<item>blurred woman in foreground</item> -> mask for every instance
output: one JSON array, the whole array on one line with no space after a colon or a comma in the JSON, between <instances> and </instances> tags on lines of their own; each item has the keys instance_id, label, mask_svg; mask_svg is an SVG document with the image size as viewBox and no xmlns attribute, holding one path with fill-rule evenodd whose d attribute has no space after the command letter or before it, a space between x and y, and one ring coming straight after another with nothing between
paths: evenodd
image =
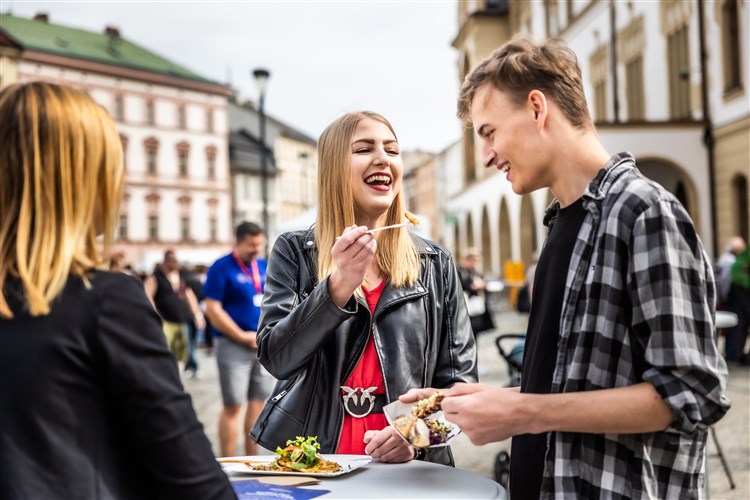
<instances>
[{"instance_id":1,"label":"blurred woman in foreground","mask_svg":"<svg viewBox=\"0 0 750 500\"><path fill-rule=\"evenodd\" d=\"M107 261L123 188L123 161L119 135L107 112L83 93L61 85L37 82L7 87L0 96L0 317L0 499L56 498L235 498L231 485L215 460L187 394L182 389L175 363L165 343L159 319L147 299L140 283L125 274L98 271Z\"/></svg>"}]
</instances>

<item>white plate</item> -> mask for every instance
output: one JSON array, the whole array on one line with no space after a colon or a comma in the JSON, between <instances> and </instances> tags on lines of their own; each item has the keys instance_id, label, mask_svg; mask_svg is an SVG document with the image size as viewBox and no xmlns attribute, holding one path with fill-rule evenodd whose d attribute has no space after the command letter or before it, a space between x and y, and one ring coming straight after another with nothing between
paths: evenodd
<instances>
[{"instance_id":1,"label":"white plate","mask_svg":"<svg viewBox=\"0 0 750 500\"><path fill-rule=\"evenodd\" d=\"M393 420L401 416L407 415L411 415L413 404L406 404L397 400L383 407L383 411L387 420L390 425L393 425ZM443 412L439 411L428 416L428 418L436 420L453 428L448 434L444 443L427 446L427 448L435 448L447 446L462 430L455 424L445 420ZM407 439L399 433L398 433L402 438Z\"/></svg>"},{"instance_id":2,"label":"white plate","mask_svg":"<svg viewBox=\"0 0 750 500\"><path fill-rule=\"evenodd\" d=\"M288 471L279 471L255 470L243 463L225 463L219 462L225 472L237 473L255 475L284 475L316 477L334 477L349 473L354 470L367 464L371 461L371 457L364 455L337 455L323 454L322 458L338 463L341 467L340 471L332 472L323 472L319 473ZM235 459L238 460L249 460L254 462L271 463L276 457L276 455L263 455L259 456L223 457L227 460Z\"/></svg>"}]
</instances>

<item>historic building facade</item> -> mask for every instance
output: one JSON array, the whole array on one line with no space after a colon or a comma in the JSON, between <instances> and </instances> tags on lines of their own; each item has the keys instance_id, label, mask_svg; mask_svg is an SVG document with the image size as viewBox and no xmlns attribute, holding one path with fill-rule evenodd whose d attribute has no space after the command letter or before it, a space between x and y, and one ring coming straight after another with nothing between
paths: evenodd
<instances>
[{"instance_id":1,"label":"historic building facade","mask_svg":"<svg viewBox=\"0 0 750 500\"><path fill-rule=\"evenodd\" d=\"M209 263L231 245L231 203L228 162L227 97L231 92L228 87L212 82L123 38L115 27L107 27L102 34L51 24L46 15L39 15L33 20L3 14L0 26L0 55L3 65L2 85L6 86L14 81L44 80L69 85L85 92L107 109L116 121L123 145L126 171L125 188L115 249L124 254L124 261L141 270L148 270L161 259L165 248L174 248L180 260L187 263Z\"/></svg>"},{"instance_id":2,"label":"historic building facade","mask_svg":"<svg viewBox=\"0 0 750 500\"><path fill-rule=\"evenodd\" d=\"M709 253L716 255L728 237L735 234L748 238L750 211L748 204L748 180L750 173L750 101L747 88L750 78L748 63L748 2L742 0L634 2L547 0L540 2L477 1L459 2L459 28L454 44L459 53L458 73L461 82L470 70L516 33L527 33L537 40L561 37L579 57L588 104L602 141L609 152L629 151L634 154L643 173L673 192L688 210ZM485 268L501 275L506 261L522 261L527 264L546 236L541 220L552 193L541 191L518 197L498 172L481 168L480 147L476 134L468 129L459 142L460 168L455 169L463 188L447 197L446 220L456 222L442 226L441 239L459 255L469 245L483 248Z\"/></svg>"}]
</instances>

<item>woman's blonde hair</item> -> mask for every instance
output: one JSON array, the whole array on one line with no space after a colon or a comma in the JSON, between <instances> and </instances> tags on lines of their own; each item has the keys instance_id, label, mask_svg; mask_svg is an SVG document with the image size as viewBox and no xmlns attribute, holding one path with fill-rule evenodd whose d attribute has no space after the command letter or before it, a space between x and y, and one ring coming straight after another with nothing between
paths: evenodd
<instances>
[{"instance_id":1,"label":"woman's blonde hair","mask_svg":"<svg viewBox=\"0 0 750 500\"><path fill-rule=\"evenodd\" d=\"M123 157L120 139L113 121L104 109L85 94L67 86L43 82L10 85L0 93L0 215L0 316L9 318L13 316L7 300L9 277L20 282L30 315L37 316L49 313L51 303L64 287L70 274L86 279L85 272L106 262L118 216L123 186ZM102 233L104 241L98 242L96 237Z\"/></svg>"},{"instance_id":2,"label":"woman's blonde hair","mask_svg":"<svg viewBox=\"0 0 750 500\"><path fill-rule=\"evenodd\" d=\"M354 205L351 181L351 170L352 140L357 124L363 119L372 119L385 124L396 137L395 131L386 118L374 112L363 111L347 113L330 124L321 135L318 145L318 190L320 194L315 232L319 252L318 257L318 279L322 280L334 271L336 265L330 252L337 238L345 228L355 224L357 207ZM396 287L411 285L416 281L419 275L419 257L415 246L406 228L381 232L378 238L378 248L375 258L375 264L381 273L389 275L391 284ZM405 207L403 193L399 190L386 214L385 225L401 223L404 219Z\"/></svg>"}]
</instances>

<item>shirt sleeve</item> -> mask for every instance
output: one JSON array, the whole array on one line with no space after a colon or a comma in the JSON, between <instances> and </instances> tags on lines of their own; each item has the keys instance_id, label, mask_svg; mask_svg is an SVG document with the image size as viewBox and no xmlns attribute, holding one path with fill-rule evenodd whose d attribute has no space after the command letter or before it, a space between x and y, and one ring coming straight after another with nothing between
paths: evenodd
<instances>
[{"instance_id":1,"label":"shirt sleeve","mask_svg":"<svg viewBox=\"0 0 750 500\"><path fill-rule=\"evenodd\" d=\"M158 316L150 305L142 288L134 280L122 279L100 291L98 317L99 367L109 400L128 435L128 440L154 478L154 484L158 490L154 496L161 498L205 499L236 498L231 485L215 459L210 444L194 411L190 396L183 390L174 358L167 347Z\"/></svg>"},{"instance_id":2,"label":"shirt sleeve","mask_svg":"<svg viewBox=\"0 0 750 500\"><path fill-rule=\"evenodd\" d=\"M688 434L717 422L729 409L729 401L724 397L727 375L726 364L718 351L715 339L715 291L711 266L688 215L677 201L661 200L648 208L637 218L633 228L628 278L632 309L632 325L645 362L642 379L652 383L674 415L673 430Z\"/></svg>"},{"instance_id":3,"label":"shirt sleeve","mask_svg":"<svg viewBox=\"0 0 750 500\"><path fill-rule=\"evenodd\" d=\"M218 261L214 265L209 268L203 288L202 292L204 297L216 300L223 303L224 301L224 295L228 278L228 276L224 267L218 264L222 261Z\"/></svg>"}]
</instances>

